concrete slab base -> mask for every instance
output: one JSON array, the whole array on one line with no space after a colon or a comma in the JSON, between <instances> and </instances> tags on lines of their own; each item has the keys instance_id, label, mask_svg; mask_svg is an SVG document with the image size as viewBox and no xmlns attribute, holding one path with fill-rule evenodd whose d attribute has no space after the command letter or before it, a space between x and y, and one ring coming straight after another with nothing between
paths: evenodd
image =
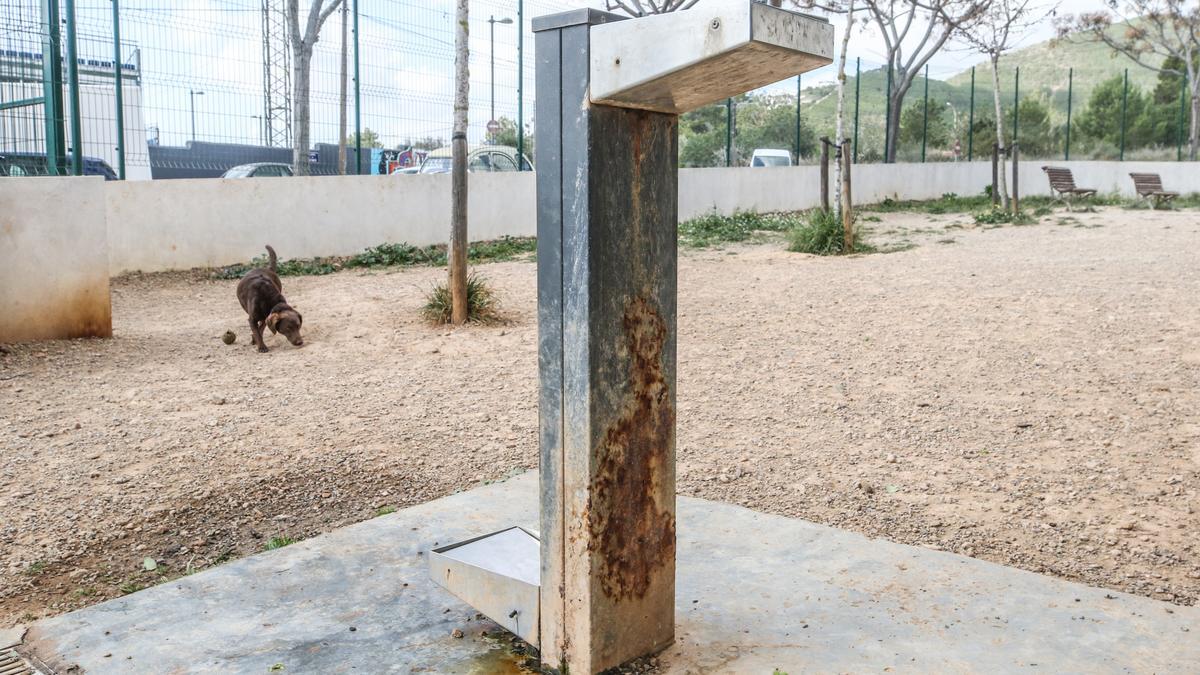
<instances>
[{"instance_id":1,"label":"concrete slab base","mask_svg":"<svg viewBox=\"0 0 1200 675\"><path fill-rule=\"evenodd\" d=\"M1157 673L1200 672L1200 610L1075 584L964 557L880 541L810 523L691 498L679 498L677 641L660 656L663 670L670 673L931 672ZM496 629L428 580L424 555L431 547L514 525L537 527L537 479L531 474L431 502L30 626L21 649L62 671L74 665L89 673L176 673L481 673L516 672L514 661L482 632Z\"/></svg>"}]
</instances>

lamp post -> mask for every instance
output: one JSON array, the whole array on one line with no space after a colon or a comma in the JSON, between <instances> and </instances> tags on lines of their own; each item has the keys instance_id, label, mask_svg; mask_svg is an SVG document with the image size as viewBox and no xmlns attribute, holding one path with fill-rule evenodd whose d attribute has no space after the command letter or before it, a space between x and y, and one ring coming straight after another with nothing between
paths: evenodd
<instances>
[{"instance_id":1,"label":"lamp post","mask_svg":"<svg viewBox=\"0 0 1200 675\"><path fill-rule=\"evenodd\" d=\"M513 24L513 19L506 17L497 20L494 16L490 16L488 20L490 32L490 59L491 87L491 108L489 121L496 119L495 106L495 24ZM517 132L520 134L522 130L518 128ZM520 77L520 72L517 77Z\"/></svg>"},{"instance_id":2,"label":"lamp post","mask_svg":"<svg viewBox=\"0 0 1200 675\"><path fill-rule=\"evenodd\" d=\"M191 123L191 138L192 142L195 142L196 138L195 105L195 96L200 95L204 95L203 91L190 90L190 101Z\"/></svg>"},{"instance_id":3,"label":"lamp post","mask_svg":"<svg viewBox=\"0 0 1200 675\"><path fill-rule=\"evenodd\" d=\"M266 146L265 137L265 117L261 115L251 115L251 118L257 120L257 126L259 127L260 137L260 145Z\"/></svg>"}]
</instances>

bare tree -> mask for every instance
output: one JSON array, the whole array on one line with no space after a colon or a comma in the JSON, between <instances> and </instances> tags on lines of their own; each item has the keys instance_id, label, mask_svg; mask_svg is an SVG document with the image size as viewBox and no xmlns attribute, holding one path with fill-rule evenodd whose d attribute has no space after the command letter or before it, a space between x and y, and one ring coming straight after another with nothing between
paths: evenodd
<instances>
[{"instance_id":1,"label":"bare tree","mask_svg":"<svg viewBox=\"0 0 1200 675\"><path fill-rule=\"evenodd\" d=\"M991 67L997 144L999 149L999 166L997 190L1004 210L1010 208L1006 179L1006 153L999 79L999 59L1011 49L1027 29L1045 19L1052 10L1038 4L1033 0L992 0L989 5L966 20L956 24L956 32L963 40L988 57ZM940 13L946 21L955 21L943 8Z\"/></svg>"},{"instance_id":2,"label":"bare tree","mask_svg":"<svg viewBox=\"0 0 1200 675\"><path fill-rule=\"evenodd\" d=\"M1189 160L1196 160L1200 141L1200 84L1197 62L1200 58L1200 5L1188 6L1187 0L1128 0L1121 5L1115 0L1107 0L1108 10L1081 14L1077 17L1067 17L1058 23L1059 37L1067 39L1084 39L1103 43L1118 53L1126 56L1147 69L1186 78L1190 106L1189 141ZM1122 31L1113 29L1114 18L1127 23ZM1164 63L1158 63L1157 58L1167 59Z\"/></svg>"},{"instance_id":3,"label":"bare tree","mask_svg":"<svg viewBox=\"0 0 1200 675\"><path fill-rule=\"evenodd\" d=\"M688 9L696 5L700 0L606 0L606 10L611 11L621 11L633 17L640 17L655 14L661 14ZM773 5L779 0L772 0Z\"/></svg>"},{"instance_id":4,"label":"bare tree","mask_svg":"<svg viewBox=\"0 0 1200 675\"><path fill-rule=\"evenodd\" d=\"M326 20L341 4L344 0L333 0L325 7L325 0L312 0L306 19L304 33L301 32L299 0L288 0L287 11L293 59L294 165L294 172L298 175L309 175L309 169L307 156L310 142L310 74L313 49L318 40L320 31Z\"/></svg>"},{"instance_id":5,"label":"bare tree","mask_svg":"<svg viewBox=\"0 0 1200 675\"><path fill-rule=\"evenodd\" d=\"M448 284L452 300L451 320L454 325L462 325L468 319L467 286L467 200L468 195L467 174L467 141L469 94L469 0L456 0L455 60L455 96L453 109L452 150L452 189L451 234L448 259L449 275Z\"/></svg>"},{"instance_id":6,"label":"bare tree","mask_svg":"<svg viewBox=\"0 0 1200 675\"><path fill-rule=\"evenodd\" d=\"M878 29L883 40L887 65L893 75L888 81L890 88L886 93L889 103L889 115L885 121L888 141L885 150L885 162L895 162L903 102L915 79L932 57L944 47L954 33L956 26L964 24L986 8L990 0L885 0L863 0L870 20Z\"/></svg>"}]
</instances>

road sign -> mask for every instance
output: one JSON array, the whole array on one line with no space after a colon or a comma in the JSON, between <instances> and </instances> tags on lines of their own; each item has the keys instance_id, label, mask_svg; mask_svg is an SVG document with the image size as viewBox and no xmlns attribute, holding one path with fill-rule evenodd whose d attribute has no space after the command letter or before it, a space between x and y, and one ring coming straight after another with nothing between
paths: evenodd
<instances>
[{"instance_id":1,"label":"road sign","mask_svg":"<svg viewBox=\"0 0 1200 675\"><path fill-rule=\"evenodd\" d=\"M310 151L308 154L309 163L319 163L319 151Z\"/></svg>"},{"instance_id":2,"label":"road sign","mask_svg":"<svg viewBox=\"0 0 1200 675\"><path fill-rule=\"evenodd\" d=\"M488 134L492 136L496 135L500 130L501 127L499 122L495 120L491 120L487 123L486 127Z\"/></svg>"}]
</instances>

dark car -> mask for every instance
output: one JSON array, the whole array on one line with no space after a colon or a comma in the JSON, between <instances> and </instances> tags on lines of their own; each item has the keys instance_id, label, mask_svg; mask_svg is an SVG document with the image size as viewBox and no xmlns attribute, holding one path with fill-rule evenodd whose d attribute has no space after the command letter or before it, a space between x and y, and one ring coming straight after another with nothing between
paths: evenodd
<instances>
[{"instance_id":1,"label":"dark car","mask_svg":"<svg viewBox=\"0 0 1200 675\"><path fill-rule=\"evenodd\" d=\"M47 156L43 154L33 153L0 153L0 176L16 177L21 176L44 176L49 175ZM115 172L104 160L92 157L83 157L83 175L102 175L107 180L117 180L119 176ZM66 160L66 175L70 174L70 156Z\"/></svg>"},{"instance_id":2,"label":"dark car","mask_svg":"<svg viewBox=\"0 0 1200 675\"><path fill-rule=\"evenodd\" d=\"M288 177L293 176L293 169L288 164L269 162L261 162L239 165L231 168L222 175L223 178L277 177Z\"/></svg>"}]
</instances>

